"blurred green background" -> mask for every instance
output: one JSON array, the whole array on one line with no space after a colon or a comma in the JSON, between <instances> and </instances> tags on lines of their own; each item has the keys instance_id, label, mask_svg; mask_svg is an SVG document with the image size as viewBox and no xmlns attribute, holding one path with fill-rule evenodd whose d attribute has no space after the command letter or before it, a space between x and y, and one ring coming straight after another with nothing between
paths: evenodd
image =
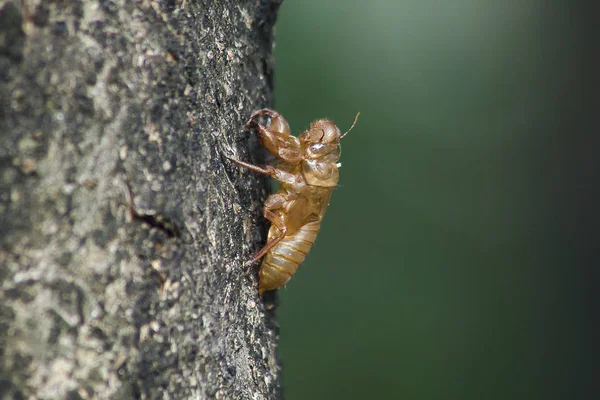
<instances>
[{"instance_id":1,"label":"blurred green background","mask_svg":"<svg viewBox=\"0 0 600 400\"><path fill-rule=\"evenodd\" d=\"M570 103L578 73L579 42L577 20L568 2L465 0L445 1L404 0L351 1L284 0L276 29L276 109L287 118L295 134L316 118L331 117L343 131L349 128L357 111L362 112L356 127L343 141L341 178L314 249L287 287L279 291L280 346L285 399L363 399L386 398L421 399L582 399L590 378L584 370L584 319L580 294L583 277L565 268L556 229L560 216L561 113Z\"/></svg>"}]
</instances>

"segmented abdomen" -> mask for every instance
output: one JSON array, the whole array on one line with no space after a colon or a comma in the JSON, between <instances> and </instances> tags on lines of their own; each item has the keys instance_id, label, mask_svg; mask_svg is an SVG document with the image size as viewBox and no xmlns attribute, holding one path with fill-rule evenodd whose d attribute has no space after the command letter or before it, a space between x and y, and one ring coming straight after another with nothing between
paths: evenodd
<instances>
[{"instance_id":1,"label":"segmented abdomen","mask_svg":"<svg viewBox=\"0 0 600 400\"><path fill-rule=\"evenodd\" d=\"M280 242L265 255L259 273L259 295L265 291L277 289L286 284L296 271L310 249L315 239L320 227L320 221L307 223L303 226L295 233L286 235ZM271 237L272 231L278 229L272 225L269 237Z\"/></svg>"}]
</instances>

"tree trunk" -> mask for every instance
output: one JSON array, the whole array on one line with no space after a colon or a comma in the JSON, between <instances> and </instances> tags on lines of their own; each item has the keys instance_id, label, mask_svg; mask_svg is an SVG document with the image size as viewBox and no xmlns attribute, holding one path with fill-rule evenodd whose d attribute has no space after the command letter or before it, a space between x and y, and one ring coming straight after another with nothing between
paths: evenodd
<instances>
[{"instance_id":1,"label":"tree trunk","mask_svg":"<svg viewBox=\"0 0 600 400\"><path fill-rule=\"evenodd\" d=\"M270 105L272 98L272 29L280 0L137 0L22 0L0 0L0 243L0 398L80 399L97 398L203 398L263 399L281 397L276 343L278 330L274 317L274 297L258 298L255 268L241 267L266 240L261 209L267 181L224 160L221 151L249 161L258 141L243 126L252 111Z\"/></svg>"}]
</instances>

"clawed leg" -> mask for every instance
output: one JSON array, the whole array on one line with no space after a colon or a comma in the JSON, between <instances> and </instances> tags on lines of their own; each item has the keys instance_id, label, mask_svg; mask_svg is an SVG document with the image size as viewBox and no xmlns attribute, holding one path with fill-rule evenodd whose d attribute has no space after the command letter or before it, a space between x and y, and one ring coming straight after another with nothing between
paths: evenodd
<instances>
[{"instance_id":1,"label":"clawed leg","mask_svg":"<svg viewBox=\"0 0 600 400\"><path fill-rule=\"evenodd\" d=\"M262 109L253 113L246 125L248 127L256 127L259 132L259 137L262 145L271 153L287 163L294 165L298 163L302 160L302 154L300 148L300 142L296 137L291 135L289 126L286 120L278 113L269 109ZM257 122L257 118L264 115L270 116L270 123L266 126Z\"/></svg>"},{"instance_id":2,"label":"clawed leg","mask_svg":"<svg viewBox=\"0 0 600 400\"><path fill-rule=\"evenodd\" d=\"M254 264L259 260L286 236L287 230L282 221L277 219L277 215L273 214L267 218L279 229L279 234L267 242L252 259L246 262L244 266L249 266ZM265 216L267 213L265 211Z\"/></svg>"},{"instance_id":3,"label":"clawed leg","mask_svg":"<svg viewBox=\"0 0 600 400\"><path fill-rule=\"evenodd\" d=\"M282 115L275 111L270 109L265 108L256 111L252 114L248 121L246 125L248 127L255 125L262 126L255 120L259 117L264 115L269 116L271 120L267 128L268 130L281 133L285 135L291 135L289 125L285 119Z\"/></svg>"},{"instance_id":4,"label":"clawed leg","mask_svg":"<svg viewBox=\"0 0 600 400\"><path fill-rule=\"evenodd\" d=\"M270 250L286 236L287 229L281 217L272 210L282 209L286 201L283 195L275 194L268 197L265 203L263 214L263 216L279 229L278 235L270 239L265 245L252 259L245 263L245 266L249 266L255 263L259 260Z\"/></svg>"}]
</instances>

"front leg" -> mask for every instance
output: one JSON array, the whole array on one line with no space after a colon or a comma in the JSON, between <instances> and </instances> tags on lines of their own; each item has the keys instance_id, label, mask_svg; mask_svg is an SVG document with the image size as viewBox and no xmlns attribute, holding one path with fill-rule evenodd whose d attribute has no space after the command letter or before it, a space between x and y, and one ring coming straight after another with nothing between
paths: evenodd
<instances>
[{"instance_id":1,"label":"front leg","mask_svg":"<svg viewBox=\"0 0 600 400\"><path fill-rule=\"evenodd\" d=\"M259 131L259 138L262 144L269 152L285 162L292 165L298 164L302 159L302 154L299 140L290 134L290 129L288 123L280 114L273 110L267 109L262 109L253 113L247 123L247 127L256 126ZM270 123L266 126L257 122L257 118L264 115L270 116Z\"/></svg>"},{"instance_id":2,"label":"front leg","mask_svg":"<svg viewBox=\"0 0 600 400\"><path fill-rule=\"evenodd\" d=\"M284 135L291 135L289 125L283 116L274 110L266 108L255 111L252 114L247 123L247 128L257 124L256 119L262 116L266 116L270 117L270 122L267 128L271 131L280 133Z\"/></svg>"}]
</instances>

